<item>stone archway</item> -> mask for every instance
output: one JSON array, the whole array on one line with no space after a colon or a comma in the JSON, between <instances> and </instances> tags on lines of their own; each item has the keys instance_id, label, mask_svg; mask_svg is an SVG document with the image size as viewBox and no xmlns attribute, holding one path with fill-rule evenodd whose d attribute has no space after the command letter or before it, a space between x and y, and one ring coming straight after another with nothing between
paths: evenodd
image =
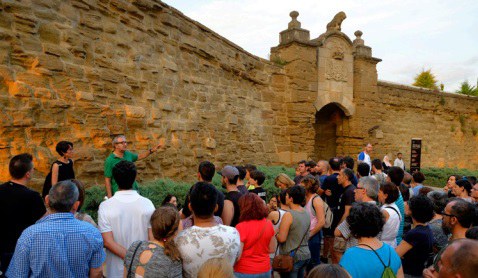
<instances>
[{"instance_id":1,"label":"stone archway","mask_svg":"<svg viewBox=\"0 0 478 278\"><path fill-rule=\"evenodd\" d=\"M316 112L315 119L314 130L315 128L315 138L314 151L317 160L327 160L337 155L337 150L338 128L342 129L343 120L346 115L339 104L335 103L329 103L329 104L322 106L321 109Z\"/></svg>"}]
</instances>

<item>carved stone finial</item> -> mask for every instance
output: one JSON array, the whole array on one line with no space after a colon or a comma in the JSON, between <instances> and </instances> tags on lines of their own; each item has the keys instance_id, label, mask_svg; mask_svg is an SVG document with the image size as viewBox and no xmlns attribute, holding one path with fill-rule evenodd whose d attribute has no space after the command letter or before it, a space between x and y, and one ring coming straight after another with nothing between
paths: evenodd
<instances>
[{"instance_id":1,"label":"carved stone finial","mask_svg":"<svg viewBox=\"0 0 478 278\"><path fill-rule=\"evenodd\" d=\"M279 45L284 45L292 42L309 43L310 41L310 35L309 31L301 28L301 23L296 19L299 15L298 11L293 11L289 14L292 19L291 20L288 24L288 29L285 30L281 32L280 33Z\"/></svg>"},{"instance_id":2,"label":"carved stone finial","mask_svg":"<svg viewBox=\"0 0 478 278\"><path fill-rule=\"evenodd\" d=\"M346 14L342 11L338 13L334 16L334 17L327 25L327 32L332 31L341 31L341 25L344 19L346 19Z\"/></svg>"},{"instance_id":3,"label":"carved stone finial","mask_svg":"<svg viewBox=\"0 0 478 278\"><path fill-rule=\"evenodd\" d=\"M301 27L301 23L297 20L297 18L299 15L300 14L296 11L293 11L289 14L292 19L289 23L288 25L288 29L300 28Z\"/></svg>"},{"instance_id":4,"label":"carved stone finial","mask_svg":"<svg viewBox=\"0 0 478 278\"><path fill-rule=\"evenodd\" d=\"M360 45L364 45L364 41L361 37L363 34L363 32L359 30L358 30L353 34L357 37L356 38L353 42L354 47L355 46Z\"/></svg>"}]
</instances>

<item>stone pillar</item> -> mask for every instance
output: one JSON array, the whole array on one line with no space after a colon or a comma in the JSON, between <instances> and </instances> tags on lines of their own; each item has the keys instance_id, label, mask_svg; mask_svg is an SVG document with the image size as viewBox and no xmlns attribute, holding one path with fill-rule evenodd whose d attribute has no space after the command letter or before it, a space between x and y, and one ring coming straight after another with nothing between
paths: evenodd
<instances>
[{"instance_id":1,"label":"stone pillar","mask_svg":"<svg viewBox=\"0 0 478 278\"><path fill-rule=\"evenodd\" d=\"M378 78L376 66L381 60L377 58L372 57L372 51L371 47L365 45L364 40L361 38L363 34L362 31L358 30L354 34L357 38L353 41L354 51L354 96L360 97L360 92L377 92L377 84Z\"/></svg>"},{"instance_id":2,"label":"stone pillar","mask_svg":"<svg viewBox=\"0 0 478 278\"><path fill-rule=\"evenodd\" d=\"M297 19L299 13L295 11L290 12L291 20L286 30L280 32L279 41L279 45L271 48L270 61L283 68L286 75L287 89L284 98L284 108L287 112L287 116L283 122L285 133L288 138L288 144L278 148L280 162L286 164L293 164L302 159L307 159L312 157L314 150L314 133L313 124L315 120L315 109L313 105L317 95L317 63L316 65L317 54L316 50L317 44L310 41L310 35L308 30L301 28L301 24Z\"/></svg>"},{"instance_id":3,"label":"stone pillar","mask_svg":"<svg viewBox=\"0 0 478 278\"><path fill-rule=\"evenodd\" d=\"M378 90L377 83L378 78L376 65L382 60L372 56L372 51L371 47L367 46L362 38L363 32L359 30L354 33L356 37L353 42L354 54L354 96L354 101L357 107L357 112L355 116L350 119L350 126L349 137L345 145L344 152L356 155L362 148L364 144L369 142L376 146L380 139L382 132L379 121L380 117L377 113L378 109L372 104L376 103L375 98L379 97L377 94Z\"/></svg>"}]
</instances>

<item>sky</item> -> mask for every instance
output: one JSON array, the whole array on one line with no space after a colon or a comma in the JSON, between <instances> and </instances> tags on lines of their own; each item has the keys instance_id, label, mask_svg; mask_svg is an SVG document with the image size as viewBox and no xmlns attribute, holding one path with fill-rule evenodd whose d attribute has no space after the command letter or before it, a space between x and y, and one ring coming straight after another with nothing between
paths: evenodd
<instances>
[{"instance_id":1,"label":"sky","mask_svg":"<svg viewBox=\"0 0 478 278\"><path fill-rule=\"evenodd\" d=\"M298 18L303 28L310 31L311 39L316 38L325 31L326 25L338 11L344 11L347 17L342 24L342 31L353 40L355 30L362 30L366 46L372 47L372 55L383 60L377 67L379 79L408 85L412 84L416 75L422 71L430 69L440 83L445 84L445 91L454 92L460 87L461 82L467 80L472 84L476 84L478 77L478 0L362 0L337 0L333 1L313 0L166 0L164 2L211 29L254 55L268 59L271 47L277 46L279 42L279 32L285 30L290 19L289 13L294 10L299 12Z\"/></svg>"}]
</instances>

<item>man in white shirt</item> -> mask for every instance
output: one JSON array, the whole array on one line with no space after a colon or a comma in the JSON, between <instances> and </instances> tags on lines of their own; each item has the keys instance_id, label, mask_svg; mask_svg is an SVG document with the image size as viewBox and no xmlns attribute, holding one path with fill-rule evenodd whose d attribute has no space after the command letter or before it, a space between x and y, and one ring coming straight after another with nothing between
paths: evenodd
<instances>
[{"instance_id":1,"label":"man in white shirt","mask_svg":"<svg viewBox=\"0 0 478 278\"><path fill-rule=\"evenodd\" d=\"M212 258L224 258L233 266L239 254L240 246L240 239L238 231L233 227L215 224L214 216L214 212L217 208L217 191L213 185L203 182L199 182L195 184L190 196L190 202L189 206L193 214L194 224L191 228L181 231L176 238L175 241L180 253L183 265L183 273L184 277L196 278L201 266L208 260Z\"/></svg>"},{"instance_id":2,"label":"man in white shirt","mask_svg":"<svg viewBox=\"0 0 478 278\"><path fill-rule=\"evenodd\" d=\"M113 197L101 203L99 208L98 217L98 225L101 232L106 250L106 277L122 278L124 269L123 262L127 250L132 243L139 240L143 241L152 238L151 231L150 220L151 216L155 209L154 205L150 200L139 195L136 191L132 189L137 173L134 163L123 160L115 165L112 172L115 179L118 185L119 191L116 192Z\"/></svg>"},{"instance_id":3,"label":"man in white shirt","mask_svg":"<svg viewBox=\"0 0 478 278\"><path fill-rule=\"evenodd\" d=\"M372 165L371 164L370 152L371 153L373 149L373 148L371 143L369 143L364 146L364 150L358 154L358 164L361 162L363 162L369 165L371 170Z\"/></svg>"},{"instance_id":4,"label":"man in white shirt","mask_svg":"<svg viewBox=\"0 0 478 278\"><path fill-rule=\"evenodd\" d=\"M405 171L405 165L402 159L402 153L398 153L397 156L397 157L394 161L394 166L395 166L399 167Z\"/></svg>"}]
</instances>

